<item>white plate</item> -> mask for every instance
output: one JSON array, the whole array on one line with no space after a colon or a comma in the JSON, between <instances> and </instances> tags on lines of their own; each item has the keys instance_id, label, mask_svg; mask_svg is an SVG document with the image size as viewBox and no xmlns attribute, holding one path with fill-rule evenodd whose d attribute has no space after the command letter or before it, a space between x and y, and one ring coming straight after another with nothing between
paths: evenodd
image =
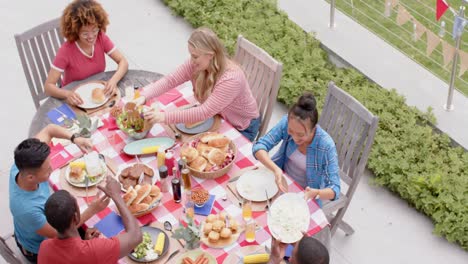
<instances>
[{"instance_id":1,"label":"white plate","mask_svg":"<svg viewBox=\"0 0 468 264\"><path fill-rule=\"evenodd\" d=\"M129 164L123 164L118 167L118 171L116 175L116 179L120 184L119 177L120 175L123 170L136 164L138 163L131 163ZM143 164L146 166L152 169L153 171L154 176L152 178L152 185L155 185L159 178L159 171L156 170L149 165L147 164ZM123 186L121 183L121 189L123 192L127 192L127 190L123 188ZM143 176L146 177L148 176Z\"/></svg>"},{"instance_id":2,"label":"white plate","mask_svg":"<svg viewBox=\"0 0 468 264\"><path fill-rule=\"evenodd\" d=\"M89 181L88 187L90 187L98 184L104 179L107 174L107 167L106 162L100 159L101 165L103 169L103 173L99 176L95 182ZM85 188L86 186L84 182L84 181L81 183L76 183L71 181L69 177L70 170L70 166L67 166L65 173L65 177L69 184L70 184L76 187L80 187ZM75 161L83 161L84 163L84 158L80 158Z\"/></svg>"},{"instance_id":3,"label":"white plate","mask_svg":"<svg viewBox=\"0 0 468 264\"><path fill-rule=\"evenodd\" d=\"M268 199L272 198L278 192L278 188L275 181L275 177L273 173L266 168L262 167L255 170L249 170L243 173L237 181L237 185L236 186L237 190L242 197L248 200L256 202L267 201L265 190L267 190L268 195Z\"/></svg>"},{"instance_id":4,"label":"white plate","mask_svg":"<svg viewBox=\"0 0 468 264\"><path fill-rule=\"evenodd\" d=\"M92 92L95 88L99 88L104 89L105 87L103 83L101 82L88 82L78 87L75 91L78 95L79 94L83 101L83 104L79 105L80 108L89 109L97 108L97 107L101 106L106 103L109 99L106 95L106 99L102 103L98 104L93 103L92 98Z\"/></svg>"},{"instance_id":5,"label":"white plate","mask_svg":"<svg viewBox=\"0 0 468 264\"><path fill-rule=\"evenodd\" d=\"M267 223L273 237L280 240L285 243L294 243L300 240L303 236L302 232L307 232L310 222L310 215L309 208L306 201L303 198L303 194L295 193L285 193L276 199L272 204L268 214Z\"/></svg>"}]
</instances>

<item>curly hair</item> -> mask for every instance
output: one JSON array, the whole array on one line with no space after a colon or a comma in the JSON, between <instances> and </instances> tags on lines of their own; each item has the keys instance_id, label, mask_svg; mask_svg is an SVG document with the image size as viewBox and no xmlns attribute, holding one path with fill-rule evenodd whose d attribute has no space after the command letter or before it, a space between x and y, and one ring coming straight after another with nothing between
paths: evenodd
<instances>
[{"instance_id":1,"label":"curly hair","mask_svg":"<svg viewBox=\"0 0 468 264\"><path fill-rule=\"evenodd\" d=\"M96 25L101 31L105 32L106 28L109 23L108 19L108 15L101 5L97 2L93 0L75 0L66 7L63 12L61 19L61 27L62 35L69 41L75 41L79 39L79 35L80 29L84 26L92 25Z\"/></svg>"}]
</instances>

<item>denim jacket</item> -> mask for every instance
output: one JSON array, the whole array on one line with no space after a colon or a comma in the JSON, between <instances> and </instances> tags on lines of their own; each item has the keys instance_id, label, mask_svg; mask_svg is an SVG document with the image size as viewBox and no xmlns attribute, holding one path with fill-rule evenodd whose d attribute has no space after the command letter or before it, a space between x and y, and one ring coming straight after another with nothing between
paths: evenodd
<instances>
[{"instance_id":1,"label":"denim jacket","mask_svg":"<svg viewBox=\"0 0 468 264\"><path fill-rule=\"evenodd\" d=\"M309 187L318 189L331 188L335 193L334 201L340 196L340 183L338 159L335 144L330 135L317 124L315 135L311 144L307 147L306 158L306 182ZM279 150L271 159L282 169L284 169L284 165L288 158L298 147L291 136L287 133L288 123L287 115L281 119L279 123L253 145L253 154L260 150L264 150L268 152L281 141L283 141Z\"/></svg>"}]
</instances>

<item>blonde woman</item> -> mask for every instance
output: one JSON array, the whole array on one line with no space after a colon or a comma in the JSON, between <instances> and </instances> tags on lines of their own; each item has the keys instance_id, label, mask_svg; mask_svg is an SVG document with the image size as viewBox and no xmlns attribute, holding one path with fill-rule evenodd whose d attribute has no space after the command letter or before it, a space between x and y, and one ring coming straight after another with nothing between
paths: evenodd
<instances>
[{"instance_id":1,"label":"blonde woman","mask_svg":"<svg viewBox=\"0 0 468 264\"><path fill-rule=\"evenodd\" d=\"M169 112L150 111L145 113L145 119L149 120L151 124L160 123L194 123L205 120L219 114L252 142L259 130L260 121L258 108L242 69L229 59L221 42L213 31L207 28L199 28L192 33L188 41L188 48L191 58L177 68L175 72L164 77L156 82L144 87L142 95L149 99L158 96L187 81L192 82L195 97L202 105L188 109Z\"/></svg>"}]
</instances>

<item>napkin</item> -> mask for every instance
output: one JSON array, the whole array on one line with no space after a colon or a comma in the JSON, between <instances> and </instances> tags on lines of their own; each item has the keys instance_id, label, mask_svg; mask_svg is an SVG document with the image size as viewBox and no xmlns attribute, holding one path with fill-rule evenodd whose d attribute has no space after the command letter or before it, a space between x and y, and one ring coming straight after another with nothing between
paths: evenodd
<instances>
[{"instance_id":1,"label":"napkin","mask_svg":"<svg viewBox=\"0 0 468 264\"><path fill-rule=\"evenodd\" d=\"M55 124L60 125L62 124L64 120L63 115L71 119L75 119L76 118L76 114L73 111L68 105L64 103L60 106L56 108L54 108L47 113L48 118Z\"/></svg>"},{"instance_id":2,"label":"napkin","mask_svg":"<svg viewBox=\"0 0 468 264\"><path fill-rule=\"evenodd\" d=\"M200 207L194 206L194 210L195 214L207 216L208 215L211 213L211 210L215 200L215 195L210 195L209 199L208 200L204 205L205 206Z\"/></svg>"},{"instance_id":3,"label":"napkin","mask_svg":"<svg viewBox=\"0 0 468 264\"><path fill-rule=\"evenodd\" d=\"M60 168L67 164L68 162L74 158L61 144L57 144L49 149L51 150L49 155L51 158L51 166L53 170Z\"/></svg>"},{"instance_id":4,"label":"napkin","mask_svg":"<svg viewBox=\"0 0 468 264\"><path fill-rule=\"evenodd\" d=\"M107 216L97 223L94 227L98 229L103 234L108 238L115 236L125 229L121 218L121 217L114 212L110 212Z\"/></svg>"},{"instance_id":5,"label":"napkin","mask_svg":"<svg viewBox=\"0 0 468 264\"><path fill-rule=\"evenodd\" d=\"M167 105L177 99L181 97L182 95L179 91L178 89L173 89L157 97L156 100L160 102L165 105Z\"/></svg>"}]
</instances>

